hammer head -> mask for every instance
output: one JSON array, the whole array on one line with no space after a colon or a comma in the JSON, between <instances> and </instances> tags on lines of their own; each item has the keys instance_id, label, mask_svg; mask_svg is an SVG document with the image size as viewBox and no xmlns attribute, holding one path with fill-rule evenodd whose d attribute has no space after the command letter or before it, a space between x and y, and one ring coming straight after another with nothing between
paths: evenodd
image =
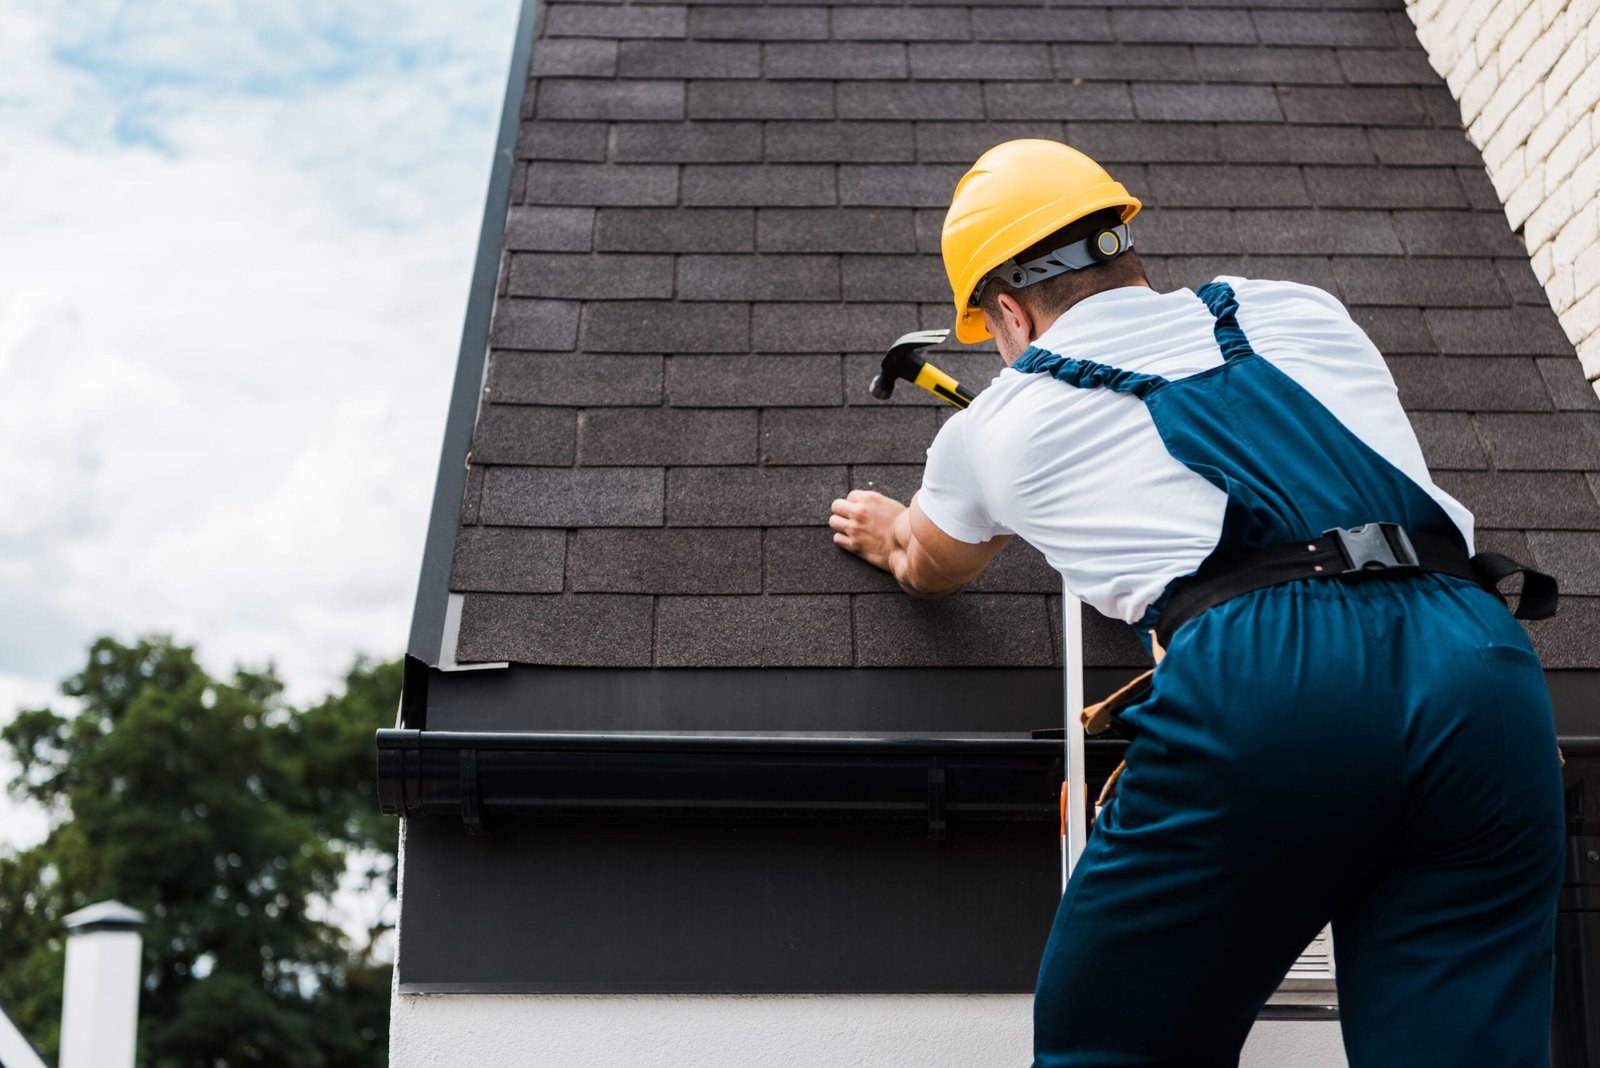
<instances>
[{"instance_id":1,"label":"hammer head","mask_svg":"<svg viewBox=\"0 0 1600 1068\"><path fill-rule=\"evenodd\" d=\"M891 397L896 379L914 380L925 362L918 354L921 349L944 342L951 332L947 329L934 329L913 332L902 335L891 347L883 358L879 374L873 378L870 388L872 395L879 400L887 400Z\"/></svg>"}]
</instances>

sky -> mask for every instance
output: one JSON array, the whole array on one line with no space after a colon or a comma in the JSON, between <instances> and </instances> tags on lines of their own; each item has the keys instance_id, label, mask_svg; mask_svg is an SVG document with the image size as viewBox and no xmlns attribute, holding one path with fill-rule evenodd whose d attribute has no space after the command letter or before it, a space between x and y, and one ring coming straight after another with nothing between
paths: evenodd
<instances>
[{"instance_id":1,"label":"sky","mask_svg":"<svg viewBox=\"0 0 1600 1068\"><path fill-rule=\"evenodd\" d=\"M194 645L212 672L275 664L295 701L308 702L334 687L358 652L389 659L403 651L518 10L515 0L340 2L336 0L0 0L0 527L0 724L22 707L69 707L54 691L100 633L129 639L157 631ZM0 797L0 844L28 845L44 831L39 815Z\"/></svg>"}]
</instances>

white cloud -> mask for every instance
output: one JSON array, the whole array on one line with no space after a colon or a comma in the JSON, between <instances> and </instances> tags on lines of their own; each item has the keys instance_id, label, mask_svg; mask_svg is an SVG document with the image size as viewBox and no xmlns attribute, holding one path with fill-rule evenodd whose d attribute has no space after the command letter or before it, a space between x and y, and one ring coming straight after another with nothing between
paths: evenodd
<instances>
[{"instance_id":1,"label":"white cloud","mask_svg":"<svg viewBox=\"0 0 1600 1068\"><path fill-rule=\"evenodd\" d=\"M74 668L94 634L165 630L199 646L212 670L275 660L300 700L331 686L357 651L394 656L403 645L516 15L516 0L393 4L96 2L10 5L0 47L0 456L0 720L9 719L17 692L38 692Z\"/></svg>"}]
</instances>

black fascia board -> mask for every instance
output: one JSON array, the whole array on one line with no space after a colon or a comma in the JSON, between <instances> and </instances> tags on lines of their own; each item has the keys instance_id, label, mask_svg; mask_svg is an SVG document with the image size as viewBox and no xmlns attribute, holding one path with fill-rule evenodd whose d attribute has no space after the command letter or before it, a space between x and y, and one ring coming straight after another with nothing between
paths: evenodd
<instances>
[{"instance_id":1,"label":"black fascia board","mask_svg":"<svg viewBox=\"0 0 1600 1068\"><path fill-rule=\"evenodd\" d=\"M498 817L647 815L651 817L925 819L931 837L942 838L949 820L1058 821L1064 750L1058 741L1025 737L961 737L451 732L397 729L377 732L379 805L384 812L401 816L459 818L469 833L481 834ZM1090 740L1091 774L1102 779L1120 757L1122 742Z\"/></svg>"},{"instance_id":2,"label":"black fascia board","mask_svg":"<svg viewBox=\"0 0 1600 1068\"><path fill-rule=\"evenodd\" d=\"M467 476L467 462L481 394L515 162L515 152L538 12L537 0L522 0L469 292L462 335L445 427L406 655L432 667L439 664L456 536Z\"/></svg>"}]
</instances>

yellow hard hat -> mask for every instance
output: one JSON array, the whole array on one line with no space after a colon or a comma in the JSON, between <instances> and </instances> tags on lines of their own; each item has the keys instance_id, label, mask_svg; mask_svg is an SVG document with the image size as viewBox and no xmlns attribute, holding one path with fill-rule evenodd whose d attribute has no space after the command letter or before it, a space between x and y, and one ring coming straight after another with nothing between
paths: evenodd
<instances>
[{"instance_id":1,"label":"yellow hard hat","mask_svg":"<svg viewBox=\"0 0 1600 1068\"><path fill-rule=\"evenodd\" d=\"M1002 143L985 152L958 183L942 229L942 256L953 293L957 339L966 344L978 343L991 336L978 309L969 305L971 294L986 274L1029 247L1075 221L1107 208L1122 208L1121 220L1127 223L1140 209L1142 204L1090 157L1064 144L1044 139L1021 139Z\"/></svg>"}]
</instances>

